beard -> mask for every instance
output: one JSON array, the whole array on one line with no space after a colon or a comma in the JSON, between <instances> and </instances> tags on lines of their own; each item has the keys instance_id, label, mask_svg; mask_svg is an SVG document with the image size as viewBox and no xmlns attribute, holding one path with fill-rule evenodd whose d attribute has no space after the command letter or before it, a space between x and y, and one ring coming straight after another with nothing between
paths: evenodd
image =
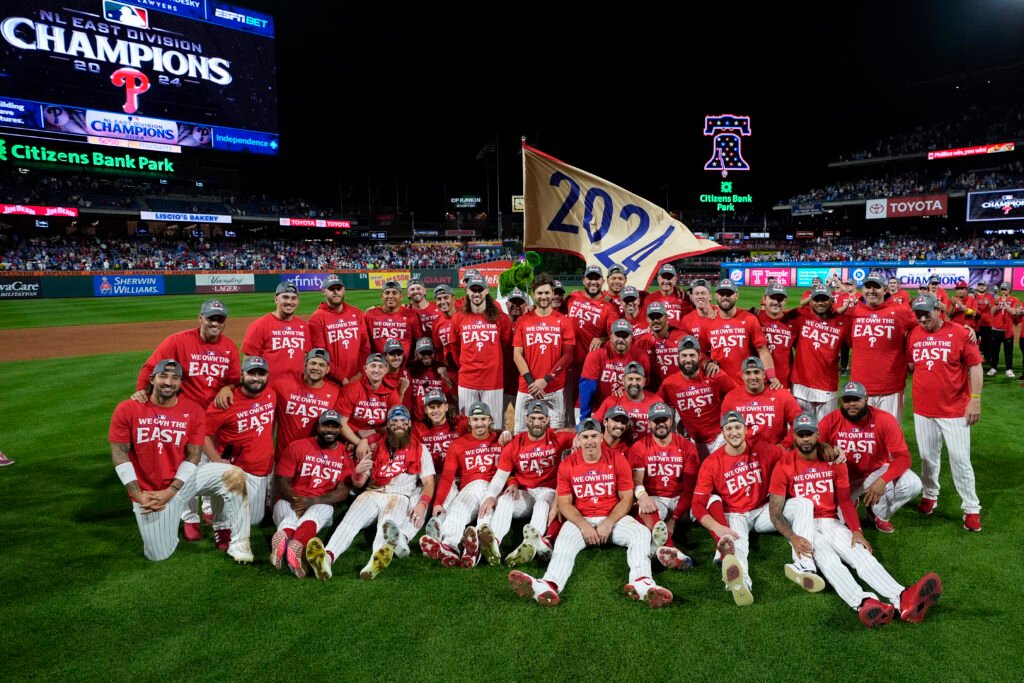
<instances>
[{"instance_id":1,"label":"beard","mask_svg":"<svg viewBox=\"0 0 1024 683\"><path fill-rule=\"evenodd\" d=\"M398 450L408 447L411 442L411 436L409 431L398 432L394 432L389 428L386 435L386 440L389 447L393 450Z\"/></svg>"}]
</instances>

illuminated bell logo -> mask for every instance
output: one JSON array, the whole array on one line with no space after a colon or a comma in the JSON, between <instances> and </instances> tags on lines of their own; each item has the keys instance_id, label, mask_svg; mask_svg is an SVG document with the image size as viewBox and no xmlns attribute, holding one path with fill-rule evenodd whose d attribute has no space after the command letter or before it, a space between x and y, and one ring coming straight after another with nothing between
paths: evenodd
<instances>
[{"instance_id":1,"label":"illuminated bell logo","mask_svg":"<svg viewBox=\"0 0 1024 683\"><path fill-rule=\"evenodd\" d=\"M741 143L741 137L751 136L750 117L727 114L717 116L706 116L704 136L713 136L713 151L712 156L704 166L704 170L720 170L723 178L727 176L729 171L750 171L749 165L742 156Z\"/></svg>"},{"instance_id":2,"label":"illuminated bell logo","mask_svg":"<svg viewBox=\"0 0 1024 683\"><path fill-rule=\"evenodd\" d=\"M124 87L126 92L126 99L122 109L128 114L135 113L138 109L138 96L150 90L150 82L147 76L140 71L130 68L119 68L111 74L111 81L115 87Z\"/></svg>"}]
</instances>

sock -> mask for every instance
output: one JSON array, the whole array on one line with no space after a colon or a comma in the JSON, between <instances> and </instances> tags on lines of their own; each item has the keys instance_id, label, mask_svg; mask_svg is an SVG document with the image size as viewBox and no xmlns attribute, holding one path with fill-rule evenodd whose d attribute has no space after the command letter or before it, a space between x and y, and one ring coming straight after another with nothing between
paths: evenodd
<instances>
[{"instance_id":1,"label":"sock","mask_svg":"<svg viewBox=\"0 0 1024 683\"><path fill-rule=\"evenodd\" d=\"M289 536L298 541L304 546L316 535L317 531L316 523L308 520L301 523L299 527ZM285 529L286 534L289 532Z\"/></svg>"},{"instance_id":2,"label":"sock","mask_svg":"<svg viewBox=\"0 0 1024 683\"><path fill-rule=\"evenodd\" d=\"M707 506L708 513L712 516L713 519L723 525L727 525L726 519L725 519L723 506L720 500L716 500ZM718 536L712 532L711 534L716 544L720 540Z\"/></svg>"}]
</instances>

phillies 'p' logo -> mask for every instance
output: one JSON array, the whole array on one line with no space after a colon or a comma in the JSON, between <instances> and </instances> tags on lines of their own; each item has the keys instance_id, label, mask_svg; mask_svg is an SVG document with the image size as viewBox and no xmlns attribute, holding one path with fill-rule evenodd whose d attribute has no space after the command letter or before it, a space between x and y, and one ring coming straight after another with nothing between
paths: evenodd
<instances>
[{"instance_id":1,"label":"phillies 'p' logo","mask_svg":"<svg viewBox=\"0 0 1024 683\"><path fill-rule=\"evenodd\" d=\"M111 74L111 81L115 87L124 87L126 92L126 99L122 109L128 114L135 113L138 109L138 96L150 90L150 82L147 76L140 71L130 68L119 68Z\"/></svg>"}]
</instances>

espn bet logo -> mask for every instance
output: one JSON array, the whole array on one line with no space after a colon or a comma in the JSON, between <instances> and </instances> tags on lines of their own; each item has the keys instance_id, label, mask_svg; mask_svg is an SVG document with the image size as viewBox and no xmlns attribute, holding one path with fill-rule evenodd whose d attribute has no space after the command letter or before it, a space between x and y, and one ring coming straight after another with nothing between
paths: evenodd
<instances>
[{"instance_id":1,"label":"espn bet logo","mask_svg":"<svg viewBox=\"0 0 1024 683\"><path fill-rule=\"evenodd\" d=\"M6 140L0 138L0 161L8 161L7 155L6 144Z\"/></svg>"}]
</instances>

